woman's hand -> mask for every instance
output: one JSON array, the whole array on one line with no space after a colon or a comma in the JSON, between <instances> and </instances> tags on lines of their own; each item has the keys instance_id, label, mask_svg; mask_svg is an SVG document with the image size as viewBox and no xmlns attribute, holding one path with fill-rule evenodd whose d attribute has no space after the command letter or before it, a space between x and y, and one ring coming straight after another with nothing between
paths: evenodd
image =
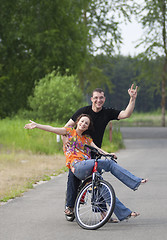
<instances>
[{"instance_id":1,"label":"woman's hand","mask_svg":"<svg viewBox=\"0 0 167 240\"><path fill-rule=\"evenodd\" d=\"M112 158L117 159L117 157L115 153L109 153L114 157Z\"/></svg>"},{"instance_id":2,"label":"woman's hand","mask_svg":"<svg viewBox=\"0 0 167 240\"><path fill-rule=\"evenodd\" d=\"M38 123L33 122L35 121L30 120L31 123L25 125L24 128L27 129L32 129L36 128L37 124Z\"/></svg>"}]
</instances>

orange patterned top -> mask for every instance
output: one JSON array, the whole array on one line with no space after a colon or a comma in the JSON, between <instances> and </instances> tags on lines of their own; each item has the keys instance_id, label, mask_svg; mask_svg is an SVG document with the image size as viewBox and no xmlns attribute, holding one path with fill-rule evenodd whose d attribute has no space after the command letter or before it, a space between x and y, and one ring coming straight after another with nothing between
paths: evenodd
<instances>
[{"instance_id":1,"label":"orange patterned top","mask_svg":"<svg viewBox=\"0 0 167 240\"><path fill-rule=\"evenodd\" d=\"M86 160L91 158L90 152L91 152L89 148L85 148L84 145L85 144L90 145L93 140L92 139L92 138L87 135L79 136L76 131L75 129L68 127L66 128L68 139L69 144L67 146L63 146L63 150L66 157L66 166L69 168L71 168L73 163L80 161Z\"/></svg>"}]
</instances>

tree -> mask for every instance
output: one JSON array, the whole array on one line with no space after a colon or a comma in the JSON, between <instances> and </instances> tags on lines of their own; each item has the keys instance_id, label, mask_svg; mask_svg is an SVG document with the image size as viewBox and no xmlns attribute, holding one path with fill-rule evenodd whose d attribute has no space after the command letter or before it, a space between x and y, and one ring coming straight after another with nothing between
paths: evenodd
<instances>
[{"instance_id":1,"label":"tree","mask_svg":"<svg viewBox=\"0 0 167 240\"><path fill-rule=\"evenodd\" d=\"M109 59L109 63L105 66L104 71L104 72L109 78L111 83L114 87L113 88L113 92L108 96L106 104L109 106L112 104L112 107L119 109L125 109L129 101L129 97L128 90L132 83L135 83L135 79L138 73L137 72L135 66L135 59L131 58L130 56L128 57L123 56L119 55L120 56L113 57Z\"/></svg>"},{"instance_id":2,"label":"tree","mask_svg":"<svg viewBox=\"0 0 167 240\"><path fill-rule=\"evenodd\" d=\"M83 19L84 23L87 28L87 45L85 51L89 52L88 53L88 58L86 59L86 63L82 67L79 74L81 87L83 91L93 89L96 81L96 77L98 74L98 78L97 82L99 86L107 85L111 93L112 89L109 85L109 82L107 78L103 73L100 68L93 68L94 60L93 56L101 53L108 56L114 55L116 49L119 49L120 45L122 42L121 31L119 27L120 23L130 21L132 13L135 11L138 6L139 5L132 0L84 0L83 3ZM89 81L89 87L87 90L87 81Z\"/></svg>"},{"instance_id":3,"label":"tree","mask_svg":"<svg viewBox=\"0 0 167 240\"><path fill-rule=\"evenodd\" d=\"M167 70L167 34L166 30L167 26L167 1L165 0L145 0L143 5L141 9L140 20L145 30L145 33L143 38L139 45L144 44L145 48L146 49L144 53L140 55L142 57L152 59L158 59L159 65L159 73L162 72L161 73L157 79L158 85L156 84L158 88L159 88L161 84L161 98L162 120L162 126L165 126L165 114L166 96L166 92ZM152 69L153 74L155 69Z\"/></svg>"},{"instance_id":4,"label":"tree","mask_svg":"<svg viewBox=\"0 0 167 240\"><path fill-rule=\"evenodd\" d=\"M83 10L84 22L88 29L88 48L91 53L96 53L97 51L109 55L114 53L116 46L118 49L122 40L121 35L121 31L118 25L123 22L130 21L132 13L133 13L139 5L132 0L111 0L113 1L107 0L84 0Z\"/></svg>"},{"instance_id":5,"label":"tree","mask_svg":"<svg viewBox=\"0 0 167 240\"><path fill-rule=\"evenodd\" d=\"M70 0L58 0L54 1L50 0L47 1L43 0L0 0L1 5L0 10L0 57L0 89L4 89L0 91L0 100L1 104L0 109L0 118L16 113L21 108L26 107L27 100L28 96L32 94L32 90L34 87L34 82L45 76L45 75L58 67L62 75L68 67L69 71L69 74L76 74L84 61L86 56L85 49L86 40L85 39L85 26L81 18L82 7L80 1Z\"/></svg>"}]
</instances>

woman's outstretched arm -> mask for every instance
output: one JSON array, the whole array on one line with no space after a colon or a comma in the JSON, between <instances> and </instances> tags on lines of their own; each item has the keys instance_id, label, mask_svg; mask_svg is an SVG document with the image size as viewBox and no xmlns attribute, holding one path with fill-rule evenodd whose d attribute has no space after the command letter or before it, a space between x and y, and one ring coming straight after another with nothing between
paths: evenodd
<instances>
[{"instance_id":1,"label":"woman's outstretched arm","mask_svg":"<svg viewBox=\"0 0 167 240\"><path fill-rule=\"evenodd\" d=\"M25 125L25 127L23 128L28 129L32 129L37 128L45 131L52 132L59 135L64 135L68 132L66 132L66 128L62 127L63 128L51 127L53 126L39 124L35 122L30 120L30 123Z\"/></svg>"}]
</instances>

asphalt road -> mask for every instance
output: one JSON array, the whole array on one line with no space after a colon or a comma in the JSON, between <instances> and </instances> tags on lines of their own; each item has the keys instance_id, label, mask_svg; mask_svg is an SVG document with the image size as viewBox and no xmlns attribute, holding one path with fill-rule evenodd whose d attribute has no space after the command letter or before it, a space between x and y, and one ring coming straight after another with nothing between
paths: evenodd
<instances>
[{"instance_id":1,"label":"asphalt road","mask_svg":"<svg viewBox=\"0 0 167 240\"><path fill-rule=\"evenodd\" d=\"M142 186L135 192L129 189L108 173L103 175L105 179L109 180L112 184L115 190L117 195L122 202L133 211L140 212L140 216L136 218L132 218L128 221L123 221L117 224L108 223L100 229L92 231L84 230L78 226L76 222L66 222L64 215L64 201L66 188L67 174L60 175L46 183L39 185L33 189L25 193L23 197L17 198L0 207L0 240L65 240L69 239L86 240L94 239L99 240L103 239L128 240L149 240L166 239L167 231L167 192L166 188L167 178L167 128L121 128L126 146L126 149L122 150L117 153L118 163L138 176L149 179L148 183Z\"/></svg>"}]
</instances>

